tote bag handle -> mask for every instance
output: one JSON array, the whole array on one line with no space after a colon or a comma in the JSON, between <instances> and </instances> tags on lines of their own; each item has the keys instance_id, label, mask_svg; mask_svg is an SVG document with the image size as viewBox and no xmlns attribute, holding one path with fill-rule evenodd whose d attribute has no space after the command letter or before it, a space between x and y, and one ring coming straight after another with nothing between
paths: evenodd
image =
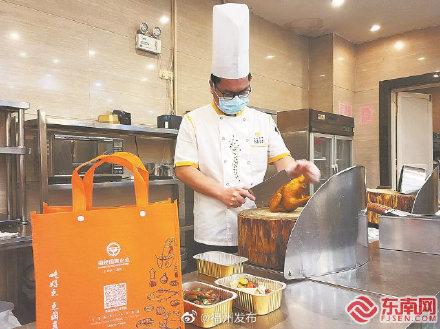
<instances>
[{"instance_id":1,"label":"tote bag handle","mask_svg":"<svg viewBox=\"0 0 440 329\"><path fill-rule=\"evenodd\" d=\"M132 154L127 152L117 152L110 155L101 155L77 167L72 174L72 205L74 213L92 209L93 199L93 179L95 171L98 167L106 163L118 164L128 169L134 175L134 185L136 202L136 206L141 207L146 207L148 204L148 187L149 177L148 172L139 158ZM83 179L80 178L79 172L82 167L93 164L85 174Z\"/></svg>"}]
</instances>

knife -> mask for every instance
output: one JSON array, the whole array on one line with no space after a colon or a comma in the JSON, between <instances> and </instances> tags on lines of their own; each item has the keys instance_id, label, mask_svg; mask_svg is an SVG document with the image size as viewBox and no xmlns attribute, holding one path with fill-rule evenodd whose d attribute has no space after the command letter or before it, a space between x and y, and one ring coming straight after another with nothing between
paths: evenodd
<instances>
[{"instance_id":1,"label":"knife","mask_svg":"<svg viewBox=\"0 0 440 329\"><path fill-rule=\"evenodd\" d=\"M258 207L264 207L268 205L270 199L277 190L282 186L286 184L291 180L284 169L273 176L269 178L261 183L256 185L249 190L256 198L255 202Z\"/></svg>"}]
</instances>

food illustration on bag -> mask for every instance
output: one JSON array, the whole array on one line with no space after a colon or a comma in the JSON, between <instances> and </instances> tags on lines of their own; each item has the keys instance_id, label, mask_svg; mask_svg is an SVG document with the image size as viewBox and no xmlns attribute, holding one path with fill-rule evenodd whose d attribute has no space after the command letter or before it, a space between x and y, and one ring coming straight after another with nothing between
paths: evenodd
<instances>
[{"instance_id":1,"label":"food illustration on bag","mask_svg":"<svg viewBox=\"0 0 440 329\"><path fill-rule=\"evenodd\" d=\"M156 272L153 268L151 269L150 270L150 287L155 287L157 285L156 278Z\"/></svg>"},{"instance_id":2,"label":"food illustration on bag","mask_svg":"<svg viewBox=\"0 0 440 329\"><path fill-rule=\"evenodd\" d=\"M176 265L174 265L174 274L175 278L178 278L179 277L179 273L178 266Z\"/></svg>"},{"instance_id":3,"label":"food illustration on bag","mask_svg":"<svg viewBox=\"0 0 440 329\"><path fill-rule=\"evenodd\" d=\"M150 312L154 311L154 306L150 305L146 306L144 308L145 313L146 312Z\"/></svg>"},{"instance_id":4,"label":"food illustration on bag","mask_svg":"<svg viewBox=\"0 0 440 329\"><path fill-rule=\"evenodd\" d=\"M136 326L136 328L148 327L154 324L154 319L150 318L147 318L137 321Z\"/></svg>"},{"instance_id":5,"label":"food illustration on bag","mask_svg":"<svg viewBox=\"0 0 440 329\"><path fill-rule=\"evenodd\" d=\"M158 256L156 255L157 260L157 264L160 269L168 268L171 267L174 258L174 254L175 238L168 238L165 242L162 250L162 254Z\"/></svg>"},{"instance_id":6,"label":"food illustration on bag","mask_svg":"<svg viewBox=\"0 0 440 329\"><path fill-rule=\"evenodd\" d=\"M170 303L171 306L174 307L178 307L176 306L180 305L180 301L178 300L172 300Z\"/></svg>"},{"instance_id":7,"label":"food illustration on bag","mask_svg":"<svg viewBox=\"0 0 440 329\"><path fill-rule=\"evenodd\" d=\"M168 278L165 272L160 279L160 281L162 284L166 284L168 282Z\"/></svg>"},{"instance_id":8,"label":"food illustration on bag","mask_svg":"<svg viewBox=\"0 0 440 329\"><path fill-rule=\"evenodd\" d=\"M264 295L270 294L272 291L264 286L263 284L259 284L256 282L252 281L245 277L242 277L237 280L235 280L230 283L230 287L234 289L240 290L251 294Z\"/></svg>"},{"instance_id":9,"label":"food illustration on bag","mask_svg":"<svg viewBox=\"0 0 440 329\"><path fill-rule=\"evenodd\" d=\"M184 291L184 300L185 300L198 305L213 305L223 301L222 297L221 296L218 292L213 289L209 288L195 288L188 290Z\"/></svg>"},{"instance_id":10,"label":"food illustration on bag","mask_svg":"<svg viewBox=\"0 0 440 329\"><path fill-rule=\"evenodd\" d=\"M166 301L172 298L178 294L178 292L167 289L159 288L159 289L147 295L148 300L160 302Z\"/></svg>"},{"instance_id":11,"label":"food illustration on bag","mask_svg":"<svg viewBox=\"0 0 440 329\"><path fill-rule=\"evenodd\" d=\"M173 312L166 312L163 316L164 322L159 322L159 327L162 329L181 329L181 323L180 318L181 320L181 315L179 312L175 311Z\"/></svg>"},{"instance_id":12,"label":"food illustration on bag","mask_svg":"<svg viewBox=\"0 0 440 329\"><path fill-rule=\"evenodd\" d=\"M170 281L170 285L174 287L177 286L179 285L177 284L179 284L177 280L172 280L174 281Z\"/></svg>"},{"instance_id":13,"label":"food illustration on bag","mask_svg":"<svg viewBox=\"0 0 440 329\"><path fill-rule=\"evenodd\" d=\"M156 308L156 314L158 315L162 315L166 314L166 311L164 307L160 306Z\"/></svg>"}]
</instances>

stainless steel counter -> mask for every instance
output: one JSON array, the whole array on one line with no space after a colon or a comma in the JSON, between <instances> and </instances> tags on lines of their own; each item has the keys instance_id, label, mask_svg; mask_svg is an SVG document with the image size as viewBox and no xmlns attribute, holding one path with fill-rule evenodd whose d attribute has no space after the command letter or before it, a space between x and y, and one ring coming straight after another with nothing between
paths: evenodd
<instances>
[{"instance_id":1,"label":"stainless steel counter","mask_svg":"<svg viewBox=\"0 0 440 329\"><path fill-rule=\"evenodd\" d=\"M400 324L384 324L379 322L378 316L374 317L369 323L361 326L352 321L345 311L345 306L357 296L361 294L366 294L379 304L379 299L382 295L389 294L394 296L417 295L426 294L439 296L440 288L440 256L398 251L380 250L377 242L369 245L370 253L370 259L368 263L360 268L356 274L353 270L321 277L311 280L289 281L287 287L284 291L281 308L265 316L258 316L255 323L225 323L214 328L223 329L232 329L245 328L264 329L268 328L281 329L301 329L314 328L325 329L364 328L440 328L440 322L434 325ZM245 272L278 279L283 275L245 265ZM214 279L193 272L184 276L184 282L196 280L212 283ZM194 325L187 325L186 329L196 329ZM33 325L21 328L33 329Z\"/></svg>"}]
</instances>

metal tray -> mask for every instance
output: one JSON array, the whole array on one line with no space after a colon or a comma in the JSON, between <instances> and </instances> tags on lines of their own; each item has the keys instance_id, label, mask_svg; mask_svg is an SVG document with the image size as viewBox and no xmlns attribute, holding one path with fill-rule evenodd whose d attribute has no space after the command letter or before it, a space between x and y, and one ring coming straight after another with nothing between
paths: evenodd
<instances>
[{"instance_id":1,"label":"metal tray","mask_svg":"<svg viewBox=\"0 0 440 329\"><path fill-rule=\"evenodd\" d=\"M234 274L243 273L243 263L249 260L247 258L223 252L215 251L210 251L204 253L193 256L197 263L198 273L206 275L211 277L218 278L229 276Z\"/></svg>"},{"instance_id":2,"label":"metal tray","mask_svg":"<svg viewBox=\"0 0 440 329\"><path fill-rule=\"evenodd\" d=\"M191 323L202 328L210 328L227 321L232 318L232 314L233 300L237 298L237 294L236 293L207 284L195 281L182 284L183 291L195 288L210 288L220 293L222 297L227 299L217 304L207 306L205 305L198 305L188 301L184 300L184 311L185 309L184 320L185 323Z\"/></svg>"},{"instance_id":3,"label":"metal tray","mask_svg":"<svg viewBox=\"0 0 440 329\"><path fill-rule=\"evenodd\" d=\"M286 287L285 283L273 280L244 273L245 274L235 274L231 276L219 279L215 281L216 284L231 290L237 293L238 297L234 304L235 307L258 315L265 315L279 308L280 308L282 299L282 292ZM244 277L260 285L261 284L272 290L272 292L266 295L254 294L238 289L230 287L232 282Z\"/></svg>"}]
</instances>

